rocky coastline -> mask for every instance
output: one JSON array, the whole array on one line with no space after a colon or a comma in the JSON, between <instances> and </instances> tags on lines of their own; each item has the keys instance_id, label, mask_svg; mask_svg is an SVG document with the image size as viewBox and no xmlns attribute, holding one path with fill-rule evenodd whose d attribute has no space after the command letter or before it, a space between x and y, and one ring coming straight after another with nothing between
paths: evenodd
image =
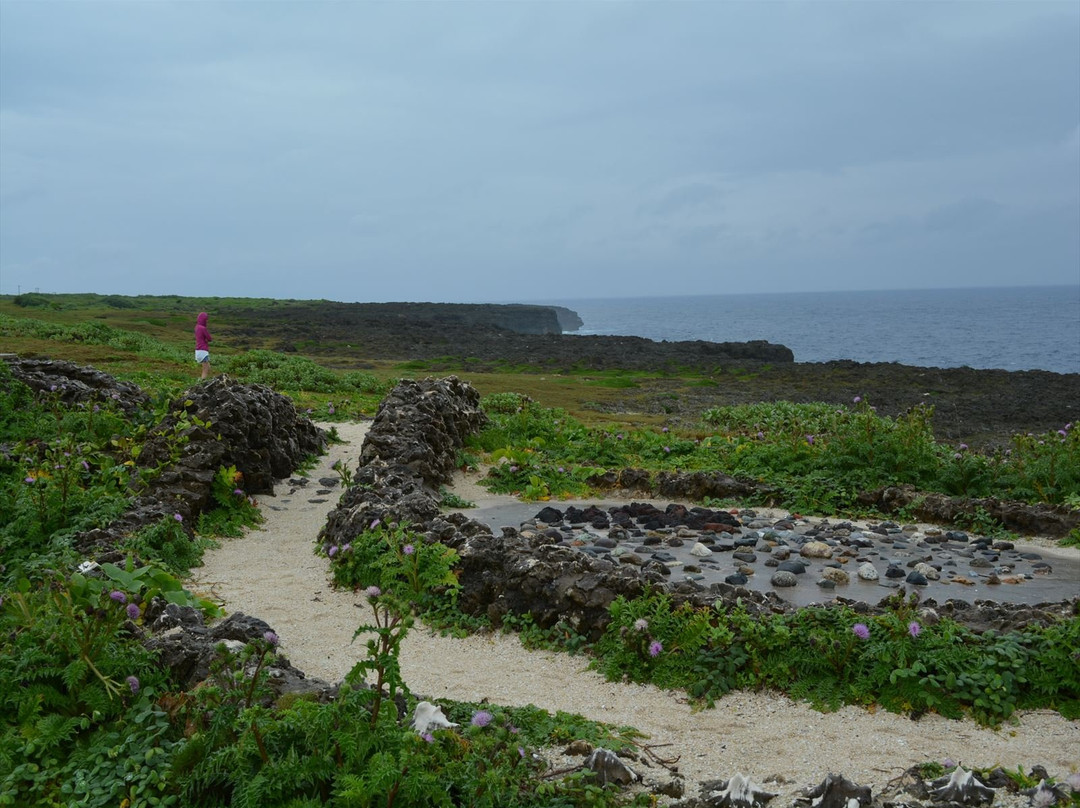
<instances>
[{"instance_id":1,"label":"rocky coastline","mask_svg":"<svg viewBox=\"0 0 1080 808\"><path fill-rule=\"evenodd\" d=\"M715 343L699 341L659 342L637 337L565 334L580 318L570 310L556 307L417 303L351 304L322 301L282 301L271 307L230 309L227 322L221 324L222 341L241 350L258 347L306 354L340 367L364 368L374 361L408 362L436 375L515 371L586 376L620 371L637 375L618 396L595 403L600 411L660 414L673 424L692 428L706 408L769 401L818 402L848 405L857 394L883 414L894 417L920 405L933 406L933 425L939 440L962 442L974 447L1005 446L1015 433L1052 431L1080 419L1080 374L907 366L896 363L862 363L846 360L816 363L797 363L789 347L766 342Z\"/></svg>"}]
</instances>

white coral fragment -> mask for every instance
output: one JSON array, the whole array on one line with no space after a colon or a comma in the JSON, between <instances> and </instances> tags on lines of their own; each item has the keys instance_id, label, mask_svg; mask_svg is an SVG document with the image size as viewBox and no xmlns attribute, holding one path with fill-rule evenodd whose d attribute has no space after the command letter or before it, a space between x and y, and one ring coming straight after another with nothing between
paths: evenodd
<instances>
[{"instance_id":1,"label":"white coral fragment","mask_svg":"<svg viewBox=\"0 0 1080 808\"><path fill-rule=\"evenodd\" d=\"M931 783L930 794L932 801L954 803L965 805L975 805L992 803L995 795L995 790L987 786L977 778L973 772L959 767L947 777L938 778Z\"/></svg>"},{"instance_id":2,"label":"white coral fragment","mask_svg":"<svg viewBox=\"0 0 1080 808\"><path fill-rule=\"evenodd\" d=\"M717 808L759 808L767 803L778 794L766 791L763 787L753 782L750 778L739 773L723 784L721 789L710 792L707 796L708 804Z\"/></svg>"},{"instance_id":3,"label":"white coral fragment","mask_svg":"<svg viewBox=\"0 0 1080 808\"><path fill-rule=\"evenodd\" d=\"M440 707L427 701L422 701L417 704L412 721L412 726L417 733L422 735L436 730L460 726L448 720Z\"/></svg>"}]
</instances>

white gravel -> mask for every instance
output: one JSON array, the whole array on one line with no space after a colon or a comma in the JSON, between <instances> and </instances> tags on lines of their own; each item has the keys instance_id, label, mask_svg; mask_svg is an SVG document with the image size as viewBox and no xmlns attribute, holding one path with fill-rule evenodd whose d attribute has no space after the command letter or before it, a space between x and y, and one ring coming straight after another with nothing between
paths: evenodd
<instances>
[{"instance_id":1,"label":"white gravel","mask_svg":"<svg viewBox=\"0 0 1080 808\"><path fill-rule=\"evenodd\" d=\"M914 764L950 758L975 767L1044 765L1057 780L1080 769L1080 721L1069 721L1050 711L1026 712L998 730L930 715L916 721L891 713L851 707L824 714L779 694L738 691L718 700L714 709L693 709L684 693L635 684L610 682L586 668L586 658L524 649L515 637L496 635L452 639L417 626L404 641L400 660L407 687L418 696L508 705L535 705L550 711L564 710L613 725L636 727L661 757L678 759L678 771L687 778L687 796L697 795L697 781L730 778L739 771L783 794L820 782L831 771L877 789ZM240 612L266 620L280 637L280 651L310 677L338 682L363 654L363 638L352 639L368 608L361 596L330 587L327 560L313 554L314 540L342 491L317 496L318 478L337 476L330 466L340 458L354 469L367 424L335 424L346 444L334 446L307 475L310 484L291 493L287 480L259 504L267 521L240 539L225 539L221 547L206 554L204 566L194 571L189 587L222 601L228 613ZM467 498L477 490L463 480L456 490Z\"/></svg>"}]
</instances>

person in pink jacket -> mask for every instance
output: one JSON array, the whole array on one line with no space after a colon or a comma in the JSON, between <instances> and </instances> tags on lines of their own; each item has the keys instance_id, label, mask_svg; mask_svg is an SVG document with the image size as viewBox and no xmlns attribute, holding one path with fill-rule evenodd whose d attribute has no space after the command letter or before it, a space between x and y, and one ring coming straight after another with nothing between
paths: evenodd
<instances>
[{"instance_id":1,"label":"person in pink jacket","mask_svg":"<svg viewBox=\"0 0 1080 808\"><path fill-rule=\"evenodd\" d=\"M210 366L209 343L213 340L207 328L208 313L202 311L197 318L197 323L194 330L195 340L195 361L202 365L201 378L204 379L208 378L210 371Z\"/></svg>"}]
</instances>

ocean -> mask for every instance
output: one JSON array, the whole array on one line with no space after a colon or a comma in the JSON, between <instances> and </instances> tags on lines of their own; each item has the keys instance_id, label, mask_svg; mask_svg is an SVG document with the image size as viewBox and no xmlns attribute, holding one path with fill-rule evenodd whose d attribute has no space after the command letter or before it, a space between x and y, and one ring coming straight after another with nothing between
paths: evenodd
<instances>
[{"instance_id":1,"label":"ocean","mask_svg":"<svg viewBox=\"0 0 1080 808\"><path fill-rule=\"evenodd\" d=\"M793 350L796 362L820 362L845 359L861 362L895 362L913 366L1017 370L1039 369L1060 373L1080 373L1080 287L1076 286L680 296L665 297L543 300L546 304L564 306L577 312L585 324L575 334L640 336L658 341L704 340L714 342L761 340L782 344Z\"/></svg>"}]
</instances>

